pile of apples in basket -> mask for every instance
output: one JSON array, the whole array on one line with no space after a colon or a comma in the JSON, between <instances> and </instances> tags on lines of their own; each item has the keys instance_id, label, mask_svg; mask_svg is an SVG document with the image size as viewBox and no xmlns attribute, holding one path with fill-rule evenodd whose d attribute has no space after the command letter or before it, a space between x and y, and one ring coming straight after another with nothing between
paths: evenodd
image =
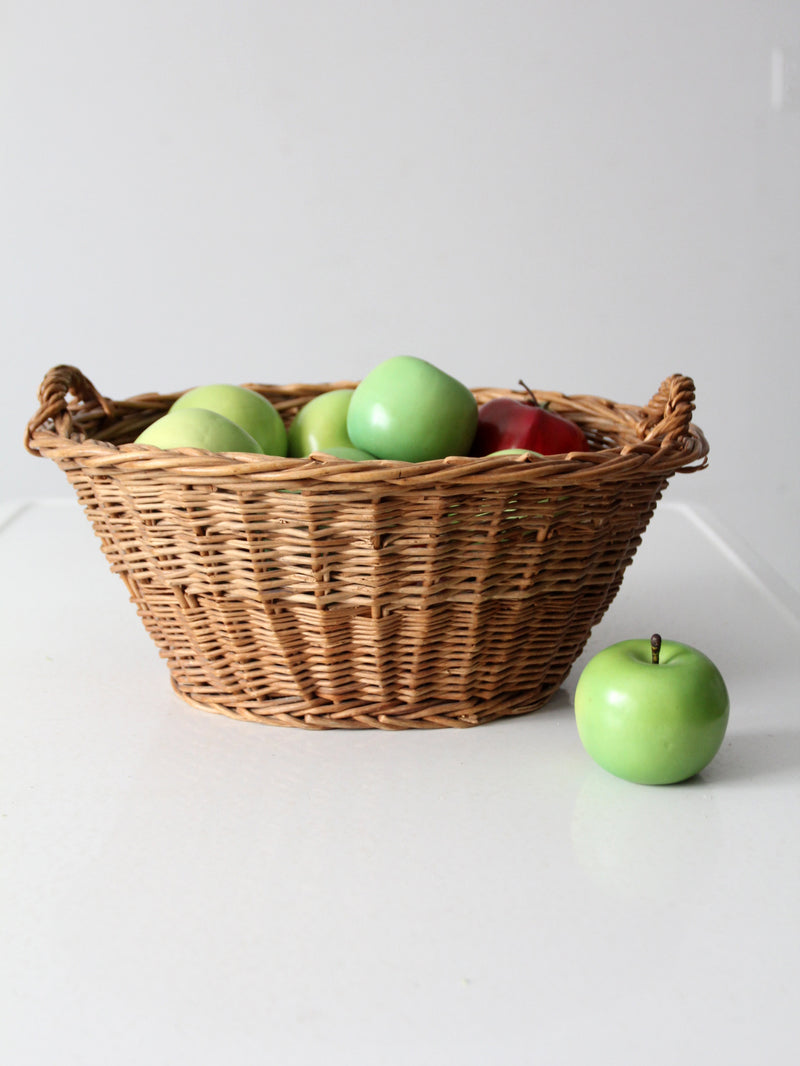
<instances>
[{"instance_id":1,"label":"pile of apples in basket","mask_svg":"<svg viewBox=\"0 0 800 1066\"><path fill-rule=\"evenodd\" d=\"M380 459L419 462L459 455L484 456L501 452L532 452L541 456L589 450L583 431L573 422L539 405L529 389L527 399L503 397L478 405L471 391L456 379L422 358L400 355L381 362L354 388L334 389L307 402L287 429L276 409L261 395L242 386L221 384L199 386L182 395L165 414L138 436L138 443L164 448L194 447L219 452L252 452L280 456L304 457L316 452L354 461Z\"/></svg>"}]
</instances>

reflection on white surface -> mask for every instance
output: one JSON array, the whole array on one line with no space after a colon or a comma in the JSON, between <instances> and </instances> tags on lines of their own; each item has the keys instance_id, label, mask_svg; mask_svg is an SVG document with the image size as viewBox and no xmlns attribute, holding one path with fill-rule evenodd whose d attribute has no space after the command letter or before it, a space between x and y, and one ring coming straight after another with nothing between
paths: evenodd
<instances>
[{"instance_id":1,"label":"reflection on white surface","mask_svg":"<svg viewBox=\"0 0 800 1066\"><path fill-rule=\"evenodd\" d=\"M702 775L680 785L660 786L634 785L616 778L597 767L591 767L575 799L570 830L576 858L595 886L615 897L642 905L659 906L696 901L707 889L707 882L719 877L718 861L723 849L724 827L720 821L714 789L705 782Z\"/></svg>"}]
</instances>

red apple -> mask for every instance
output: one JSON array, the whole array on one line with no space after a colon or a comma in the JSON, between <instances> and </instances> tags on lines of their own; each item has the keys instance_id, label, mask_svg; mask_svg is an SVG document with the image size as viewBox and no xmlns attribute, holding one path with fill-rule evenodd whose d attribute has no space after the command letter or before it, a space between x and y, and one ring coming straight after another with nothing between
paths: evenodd
<instances>
[{"instance_id":1,"label":"red apple","mask_svg":"<svg viewBox=\"0 0 800 1066\"><path fill-rule=\"evenodd\" d=\"M535 451L543 455L550 455L589 450L589 445L581 429L573 422L539 405L531 390L521 382L526 389L530 398L524 400L507 397L492 399L479 408L477 428L472 447L472 455L483 456L500 450L519 448Z\"/></svg>"}]
</instances>

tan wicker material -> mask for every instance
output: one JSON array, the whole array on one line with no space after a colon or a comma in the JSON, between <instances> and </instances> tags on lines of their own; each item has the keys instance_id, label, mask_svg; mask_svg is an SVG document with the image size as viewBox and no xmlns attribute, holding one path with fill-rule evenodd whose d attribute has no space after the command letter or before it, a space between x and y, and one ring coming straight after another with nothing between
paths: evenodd
<instances>
[{"instance_id":1,"label":"tan wicker material","mask_svg":"<svg viewBox=\"0 0 800 1066\"><path fill-rule=\"evenodd\" d=\"M103 397L75 367L55 366L40 387L40 408L27 427L26 446L63 469L94 527L113 572L122 578L147 630L168 664L174 689L191 705L242 719L311 728L422 728L475 725L541 708L562 683L616 593L663 490L674 473L703 469L709 448L702 432L691 422L695 386L685 375L670 376L644 408L598 398L537 391L537 399L580 424L590 441L591 452L541 459L529 457L452 458L416 464L379 460L356 463L322 456L294 459L185 449L169 451L129 443L179 395L145 394L118 403ZM327 389L352 386L351 381L314 385L250 385L273 402L288 423L302 404ZM479 403L500 395L525 395L498 388L474 389Z\"/></svg>"}]
</instances>

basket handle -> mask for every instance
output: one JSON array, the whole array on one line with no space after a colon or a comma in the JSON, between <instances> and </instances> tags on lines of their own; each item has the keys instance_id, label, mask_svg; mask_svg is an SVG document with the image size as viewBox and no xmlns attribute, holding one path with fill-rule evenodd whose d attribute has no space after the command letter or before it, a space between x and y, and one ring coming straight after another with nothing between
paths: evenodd
<instances>
[{"instance_id":1,"label":"basket handle","mask_svg":"<svg viewBox=\"0 0 800 1066\"><path fill-rule=\"evenodd\" d=\"M37 430L48 421L52 419L56 432L62 436L69 437L74 427L73 415L74 405L70 404L68 398L71 394L79 403L99 406L108 418L114 416L114 406L112 401L101 395L89 379L76 367L68 365L58 365L47 372L39 388L38 397L40 404L39 409L27 425L25 435L25 447L33 455L40 455L40 451L31 445L31 439Z\"/></svg>"},{"instance_id":2,"label":"basket handle","mask_svg":"<svg viewBox=\"0 0 800 1066\"><path fill-rule=\"evenodd\" d=\"M690 436L691 419L694 410L695 388L693 380L685 375L675 374L665 379L644 410L643 416L637 424L637 433L642 440L647 441L658 439L674 442L685 440Z\"/></svg>"}]
</instances>

